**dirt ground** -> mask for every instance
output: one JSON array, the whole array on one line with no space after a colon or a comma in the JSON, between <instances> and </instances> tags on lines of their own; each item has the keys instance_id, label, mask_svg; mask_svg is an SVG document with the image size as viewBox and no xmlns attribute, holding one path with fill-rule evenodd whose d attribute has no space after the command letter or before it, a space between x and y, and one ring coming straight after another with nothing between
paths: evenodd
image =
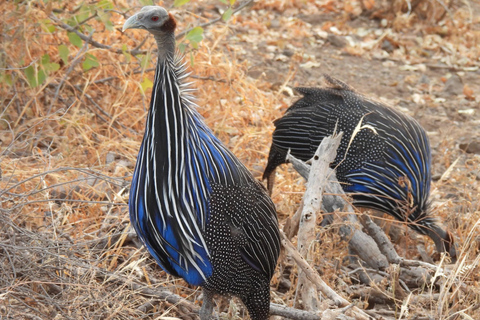
<instances>
[{"instance_id":1,"label":"dirt ground","mask_svg":"<svg viewBox=\"0 0 480 320\"><path fill-rule=\"evenodd\" d=\"M143 132L153 77L155 43L141 31L121 33L122 22L142 5L134 1L112 1L111 29L96 14L84 22L89 28L67 29L81 1L68 3L40 1L2 3L0 62L1 139L0 168L0 319L196 319L202 291L164 273L142 247L129 227L127 204L130 181ZM429 239L409 234L400 226L400 236L393 241L400 256L422 262L417 243L423 245L429 262L435 261L435 269L426 269L423 281L407 284L402 292L394 290L394 266L374 286L363 284L348 262L347 242L340 239L337 226L328 229L318 228L317 240L311 245L315 258L308 261L327 284L355 306L367 310L373 319L480 319L479 261L480 191L480 5L477 1L312 1L265 0L251 4L227 21L206 26L198 50L186 49L201 115L219 137L259 179L267 160L273 123L298 97L293 88L300 86L320 86L325 73L344 81L366 95L389 104L417 119L429 134L433 159L432 213L453 233L460 252L457 264L430 260L435 248ZM278 208L281 228L296 211L305 190L304 181L290 166L284 165L278 171L272 199ZM296 265L290 256L282 255L272 283L272 302L295 310L305 307L298 295ZM218 18L227 7L221 1L193 1L173 10L180 32ZM216 311L221 319L244 319L247 313L237 300L219 299ZM47 69L44 54L60 66L48 70L45 81L35 87L25 70L30 66ZM324 312L337 309L323 296L320 309L299 319L335 319ZM96 41L78 47L69 42L76 31ZM93 55L98 64L86 71L85 54ZM69 48L68 60L62 59L59 47L63 43ZM126 52L133 48L145 51L133 56ZM355 319L347 310L339 319ZM155 3L170 8L174 1ZM406 3L417 4L409 13Z\"/></svg>"}]
</instances>

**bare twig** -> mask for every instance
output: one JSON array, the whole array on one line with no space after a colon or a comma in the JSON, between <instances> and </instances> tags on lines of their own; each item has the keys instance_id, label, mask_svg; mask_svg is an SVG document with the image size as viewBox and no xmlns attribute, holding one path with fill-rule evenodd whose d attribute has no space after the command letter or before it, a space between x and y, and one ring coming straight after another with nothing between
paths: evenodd
<instances>
[{"instance_id":1,"label":"bare twig","mask_svg":"<svg viewBox=\"0 0 480 320\"><path fill-rule=\"evenodd\" d=\"M93 46L99 48L108 50L114 52L118 54L122 54L125 52L132 55L145 54L148 52L145 50L135 50L137 49L123 51L122 49L116 49L111 46L100 43L92 39L88 36L80 32L74 27L68 25L63 22L52 13L48 17L53 21L60 27L68 32L72 32L76 34L83 40L89 43Z\"/></svg>"},{"instance_id":2,"label":"bare twig","mask_svg":"<svg viewBox=\"0 0 480 320\"><path fill-rule=\"evenodd\" d=\"M274 315L279 316L290 319L299 320L320 320L323 318L319 315L315 314L316 313L296 309L272 303L270 305L270 315Z\"/></svg>"},{"instance_id":3,"label":"bare twig","mask_svg":"<svg viewBox=\"0 0 480 320\"><path fill-rule=\"evenodd\" d=\"M297 264L303 271L312 282L316 285L317 289L327 296L327 297L333 301L335 305L340 306L345 306L350 305L348 301L339 295L324 282L317 273L298 252L293 245L287 238L285 234L281 231L281 241L283 246L286 250L289 255L291 255Z\"/></svg>"},{"instance_id":4,"label":"bare twig","mask_svg":"<svg viewBox=\"0 0 480 320\"><path fill-rule=\"evenodd\" d=\"M457 26L457 22L455 20L453 14L450 9L443 1L439 0L435 0L436 2L440 4L448 15L454 26ZM442 16L443 18L443 15Z\"/></svg>"},{"instance_id":5,"label":"bare twig","mask_svg":"<svg viewBox=\"0 0 480 320\"><path fill-rule=\"evenodd\" d=\"M74 85L74 88L84 95L95 107L98 111L100 111L103 115L107 117L124 129L130 132L135 135L141 135L138 132L130 128L119 122L111 115L106 111L102 108L101 108L99 104L95 102L95 100L88 94L78 85ZM92 110L100 119L106 123L111 123L111 121L109 121L102 116L96 112ZM86 106L90 109L87 103ZM119 132L120 134L124 135L123 133Z\"/></svg>"},{"instance_id":6,"label":"bare twig","mask_svg":"<svg viewBox=\"0 0 480 320\"><path fill-rule=\"evenodd\" d=\"M60 91L70 74L74 69L81 61L81 58L86 51L88 51L88 45L89 41L85 41L84 45L82 47L77 53L75 57L70 64L69 68L68 68L59 84L57 85L54 96L51 102L48 110L47 113L48 114L50 113L53 106L56 102ZM91 41L94 31L95 30L92 30L89 35L87 39Z\"/></svg>"},{"instance_id":7,"label":"bare twig","mask_svg":"<svg viewBox=\"0 0 480 320\"><path fill-rule=\"evenodd\" d=\"M200 27L204 28L208 26L212 25L218 22L222 21L222 16L218 18L214 19L194 27L188 29L181 32L176 35L176 39L180 39L181 38L196 27ZM254 0L247 0L232 11L232 15L234 15L254 2Z\"/></svg>"},{"instance_id":8,"label":"bare twig","mask_svg":"<svg viewBox=\"0 0 480 320\"><path fill-rule=\"evenodd\" d=\"M96 178L100 178L106 180L107 180L111 183L117 183L122 186L123 178L110 177L98 171L91 169L84 168L66 167L61 167L54 169L50 170L28 177L28 178L16 183L13 185L1 191L0 194L1 195L8 191L13 189L29 181L49 174L61 172L66 171L76 171L92 176Z\"/></svg>"}]
</instances>

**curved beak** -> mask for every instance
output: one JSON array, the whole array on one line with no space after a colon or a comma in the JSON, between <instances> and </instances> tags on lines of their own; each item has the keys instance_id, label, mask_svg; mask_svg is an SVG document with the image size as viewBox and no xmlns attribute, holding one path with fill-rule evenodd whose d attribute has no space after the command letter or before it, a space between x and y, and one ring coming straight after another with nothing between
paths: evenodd
<instances>
[{"instance_id":1,"label":"curved beak","mask_svg":"<svg viewBox=\"0 0 480 320\"><path fill-rule=\"evenodd\" d=\"M122 31L123 32L128 29L142 28L142 26L139 22L138 20L137 13L126 20L123 26Z\"/></svg>"}]
</instances>

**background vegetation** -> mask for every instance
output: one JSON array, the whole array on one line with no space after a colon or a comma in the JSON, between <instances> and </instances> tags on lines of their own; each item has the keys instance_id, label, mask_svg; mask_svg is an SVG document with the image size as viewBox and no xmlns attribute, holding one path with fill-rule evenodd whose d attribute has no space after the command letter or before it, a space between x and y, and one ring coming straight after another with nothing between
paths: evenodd
<instances>
[{"instance_id":1,"label":"background vegetation","mask_svg":"<svg viewBox=\"0 0 480 320\"><path fill-rule=\"evenodd\" d=\"M129 226L127 204L129 185L144 128L154 74L155 44L144 32L120 32L125 19L151 0L73 1L21 0L0 2L0 145L0 318L5 319L166 319L170 317L190 318L200 304L200 291L164 273L137 242ZM155 3L171 9L179 23L179 46L191 64L201 113L217 136L260 178L266 161L273 121L295 100L291 87L320 84L318 80L324 71L338 77L367 94L387 102L418 118L428 131L434 151L432 204L436 214L454 234L461 253L459 262L433 278L441 280L413 290L409 298L394 296L387 280L375 288L385 299L377 302L350 290L358 285L342 259L349 254L334 228L318 231L318 242L311 248L318 254L314 264L330 286L347 298L365 308L386 308L385 316L397 317L406 300L408 312L401 312L402 319L480 319L480 292L478 288L479 212L480 168L479 164L480 38L479 4L475 1L325 0L205 1L173 1ZM273 198L277 206L281 224L295 212L304 190L303 181L286 165L279 172ZM302 308L296 296L296 265L283 255L272 284L272 298L276 303ZM424 241L428 257L434 249L429 240L403 237L396 244L401 255L419 260L416 243ZM217 307L225 318L243 317L244 311L234 301Z\"/></svg>"}]
</instances>

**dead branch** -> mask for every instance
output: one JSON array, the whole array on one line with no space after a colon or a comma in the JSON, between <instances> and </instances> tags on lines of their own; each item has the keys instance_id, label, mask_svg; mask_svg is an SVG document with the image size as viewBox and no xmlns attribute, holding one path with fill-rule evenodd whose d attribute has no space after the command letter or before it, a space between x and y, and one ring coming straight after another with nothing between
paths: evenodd
<instances>
[{"instance_id":1,"label":"dead branch","mask_svg":"<svg viewBox=\"0 0 480 320\"><path fill-rule=\"evenodd\" d=\"M281 316L285 318L293 319L298 320L320 320L323 318L322 317L314 313L302 310L291 308L285 306L272 303L270 305L270 315L274 316Z\"/></svg>"},{"instance_id":2,"label":"dead branch","mask_svg":"<svg viewBox=\"0 0 480 320\"><path fill-rule=\"evenodd\" d=\"M385 256L380 251L374 240L360 229L360 224L357 218L354 214L349 214L344 221L348 221L340 227L340 233L344 239L349 240L349 249L353 251L359 258L372 268L379 270L382 270L387 268L389 264Z\"/></svg>"},{"instance_id":3,"label":"dead branch","mask_svg":"<svg viewBox=\"0 0 480 320\"><path fill-rule=\"evenodd\" d=\"M388 262L398 264L402 261L402 258L398 255L393 246L391 242L381 228L376 224L372 221L368 215L363 215L364 226L371 237L374 239L383 255L387 258Z\"/></svg>"},{"instance_id":4,"label":"dead branch","mask_svg":"<svg viewBox=\"0 0 480 320\"><path fill-rule=\"evenodd\" d=\"M325 180L325 189L327 193L323 195L322 209L327 213L331 213L335 211L347 212L351 213L340 217L344 222L340 228L340 233L344 239L349 240L349 248L372 268L377 269L384 269L388 267L388 260L380 251L375 241L361 230L361 225L356 217L354 209L349 203L344 200L345 196L343 190L337 180L334 171L327 166L321 173L326 179L328 176L328 184ZM303 177L308 176L310 181L313 168L313 164L311 169L301 161L287 153L287 159ZM319 154L325 155L325 149L320 150L321 146L327 138L325 138L315 154L318 158ZM336 153L336 149L332 155L328 155L329 159L335 159ZM327 215L326 219L330 222L334 217ZM316 176L313 179L320 181L320 177ZM316 194L320 200L322 195ZM308 185L306 194L310 187Z\"/></svg>"},{"instance_id":5,"label":"dead branch","mask_svg":"<svg viewBox=\"0 0 480 320\"><path fill-rule=\"evenodd\" d=\"M325 138L320 145L311 160L312 164L307 183L307 189L303 198L303 209L300 218L297 243L297 248L302 257L310 261L314 259L310 256L311 248L316 238L316 222L317 212L321 211L322 197L325 187L328 183L328 178L327 171L331 162L335 159L337 149L342 138L342 134L337 136ZM313 282L309 281L305 273L300 268L298 276L297 292L299 292L306 310L317 310L319 305L318 296Z\"/></svg>"},{"instance_id":6,"label":"dead branch","mask_svg":"<svg viewBox=\"0 0 480 320\"><path fill-rule=\"evenodd\" d=\"M288 254L292 256L292 257L305 274L310 281L315 284L316 288L334 302L335 305L340 306L346 306L350 303L348 301L339 295L324 282L318 274L307 262L298 252L293 245L287 238L285 234L281 231L281 239L282 245L286 250Z\"/></svg>"},{"instance_id":7,"label":"dead branch","mask_svg":"<svg viewBox=\"0 0 480 320\"><path fill-rule=\"evenodd\" d=\"M287 219L283 229L288 239L290 240L298 233L300 218L301 215L303 210L303 199L302 199L298 209L297 210L293 216L293 217Z\"/></svg>"}]
</instances>

